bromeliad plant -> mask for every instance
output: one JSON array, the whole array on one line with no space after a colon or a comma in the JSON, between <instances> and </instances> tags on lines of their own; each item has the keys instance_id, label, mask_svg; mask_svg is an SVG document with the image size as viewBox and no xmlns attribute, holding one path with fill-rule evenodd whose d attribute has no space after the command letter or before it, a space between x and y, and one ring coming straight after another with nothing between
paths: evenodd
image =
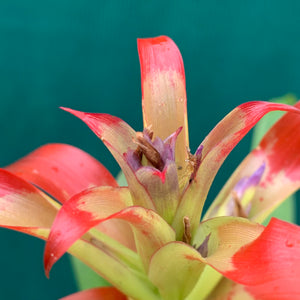
<instances>
[{"instance_id":1,"label":"bromeliad plant","mask_svg":"<svg viewBox=\"0 0 300 300\"><path fill-rule=\"evenodd\" d=\"M121 188L107 170L91 156L72 146L60 144L52 144L41 147L22 159L0 171L0 223L4 227L20 231L47 240L44 260L47 277L52 266L67 251L81 260L111 283L113 287L97 288L66 297L65 299L133 299L137 300L252 299L295 299L300 297L300 230L298 226L274 218L266 227L260 224L280 203L300 187L300 103L290 106L282 104L256 101L242 104L229 113L208 135L193 154L189 151L184 67L180 53L173 41L167 37L138 40L138 48L141 67L144 132L137 132L119 118L106 114L86 113L62 108L83 120L105 144L119 164L129 185ZM274 110L288 111L266 134L257 148L250 153L238 168L221 191L206 214L202 214L203 206L215 175L229 153L256 123L267 113Z\"/></svg>"}]
</instances>

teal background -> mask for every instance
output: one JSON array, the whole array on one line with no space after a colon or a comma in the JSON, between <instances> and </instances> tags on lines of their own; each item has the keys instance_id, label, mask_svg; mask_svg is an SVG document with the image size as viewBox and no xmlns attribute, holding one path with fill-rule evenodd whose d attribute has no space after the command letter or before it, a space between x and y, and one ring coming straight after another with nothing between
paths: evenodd
<instances>
[{"instance_id":1,"label":"teal background","mask_svg":"<svg viewBox=\"0 0 300 300\"><path fill-rule=\"evenodd\" d=\"M300 1L237 1L106 1L44 1L0 0L0 124L1 132L0 165L5 166L41 145L50 142L68 143L82 148L100 160L116 175L118 171L117 165L97 138L80 121L58 108L64 106L85 111L112 113L122 118L139 131L142 127L140 78L136 41L136 37L150 37L163 34L171 37L178 45L182 53L186 71L191 147L193 151L209 131L226 113L240 103L250 100L266 100L290 92L300 95L300 26L299 19ZM0 231L1 246L0 254L0 299L12 299L39 300L56 299L76 291L66 256L54 266L49 280L44 277L42 261L44 242L4 229ZM217 177L211 199L237 164L246 154L250 145L248 137L233 153Z\"/></svg>"}]
</instances>

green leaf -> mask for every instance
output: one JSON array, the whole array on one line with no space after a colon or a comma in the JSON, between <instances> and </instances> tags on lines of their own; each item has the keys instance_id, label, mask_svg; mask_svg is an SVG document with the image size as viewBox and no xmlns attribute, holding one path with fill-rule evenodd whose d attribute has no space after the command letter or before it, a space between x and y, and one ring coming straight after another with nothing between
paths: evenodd
<instances>
[{"instance_id":1,"label":"green leaf","mask_svg":"<svg viewBox=\"0 0 300 300\"><path fill-rule=\"evenodd\" d=\"M194 288L191 293L190 293L186 299L187 300L203 300L207 299L207 297L215 288L219 282L223 277L223 275L208 265L206 265Z\"/></svg>"},{"instance_id":2,"label":"green leaf","mask_svg":"<svg viewBox=\"0 0 300 300\"><path fill-rule=\"evenodd\" d=\"M290 222L295 223L296 219L296 210L297 212L296 205L296 199L295 194L289 197L279 206L276 209L262 224L266 226L268 224L272 217L276 217L276 218Z\"/></svg>"},{"instance_id":3,"label":"green leaf","mask_svg":"<svg viewBox=\"0 0 300 300\"><path fill-rule=\"evenodd\" d=\"M185 299L195 285L205 266L205 265L196 249L188 245L181 242L171 242L162 247L152 256L149 267L149 272L148 274L149 278L154 285L158 287L163 300L181 300Z\"/></svg>"},{"instance_id":4,"label":"green leaf","mask_svg":"<svg viewBox=\"0 0 300 300\"><path fill-rule=\"evenodd\" d=\"M123 172L121 171L120 171L116 178L117 182L119 185L120 186L128 186L128 184L125 176Z\"/></svg>"}]
</instances>

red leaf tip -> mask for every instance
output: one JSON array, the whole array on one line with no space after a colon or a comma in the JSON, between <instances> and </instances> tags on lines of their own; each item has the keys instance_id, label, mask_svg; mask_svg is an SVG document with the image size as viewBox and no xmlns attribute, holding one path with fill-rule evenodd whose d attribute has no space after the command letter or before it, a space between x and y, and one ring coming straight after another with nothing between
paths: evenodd
<instances>
[{"instance_id":1,"label":"red leaf tip","mask_svg":"<svg viewBox=\"0 0 300 300\"><path fill-rule=\"evenodd\" d=\"M165 36L157 36L159 37L149 38L139 38L138 37L137 42L139 46L139 43L147 43L153 45L162 44L167 42L172 41L169 37Z\"/></svg>"},{"instance_id":2,"label":"red leaf tip","mask_svg":"<svg viewBox=\"0 0 300 300\"><path fill-rule=\"evenodd\" d=\"M59 259L54 255L55 254L51 252L49 253L46 249L44 256L44 269L46 277L49 279L49 275L53 265Z\"/></svg>"},{"instance_id":3,"label":"red leaf tip","mask_svg":"<svg viewBox=\"0 0 300 300\"><path fill-rule=\"evenodd\" d=\"M138 39L137 41L141 67L141 72L142 80L148 74L152 72L173 70L181 74L183 78L185 78L182 58L179 50L177 46L172 39L166 36L161 36L153 38Z\"/></svg>"},{"instance_id":4,"label":"red leaf tip","mask_svg":"<svg viewBox=\"0 0 300 300\"><path fill-rule=\"evenodd\" d=\"M59 108L70 113L74 115L80 119L83 119L85 117L85 113L83 112L68 108L64 107L61 107Z\"/></svg>"}]
</instances>

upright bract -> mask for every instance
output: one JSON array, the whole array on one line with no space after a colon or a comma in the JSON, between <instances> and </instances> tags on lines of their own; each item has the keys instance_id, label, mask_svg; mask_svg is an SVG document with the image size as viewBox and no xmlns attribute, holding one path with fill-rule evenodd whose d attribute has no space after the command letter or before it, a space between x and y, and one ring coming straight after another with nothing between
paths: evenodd
<instances>
[{"instance_id":1,"label":"upright bract","mask_svg":"<svg viewBox=\"0 0 300 300\"><path fill-rule=\"evenodd\" d=\"M186 165L186 160L188 157L187 149L189 146L187 116L187 104L186 89L184 68L182 58L178 48L172 40L166 36L162 36L154 39L138 39L138 49L140 61L141 73L143 119L145 128L149 127L154 135L162 139L166 138L181 127L183 128L176 145L176 160L177 166L183 170Z\"/></svg>"},{"instance_id":2,"label":"upright bract","mask_svg":"<svg viewBox=\"0 0 300 300\"><path fill-rule=\"evenodd\" d=\"M84 121L107 147L115 158L126 178L128 186L120 187L105 168L89 155L76 148L65 145L50 145L44 146L0 172L0 222L1 226L31 234L46 240L44 262L47 277L54 263L67 251L84 262L96 272L110 282L115 287L94 289L69 296L65 299L88 299L182 300L207 299L242 299L272 299L275 290L278 299L295 299L300 297L299 273L300 267L300 230L298 226L274 219L265 227L256 222L261 221L284 199L300 187L300 103L295 106L257 101L245 103L237 107L221 120L192 154L189 148L184 67L179 50L170 38L162 36L157 38L137 40L141 66L142 97L144 132L137 132L121 119L107 114L82 112L67 108L62 108ZM276 109L289 112L271 128L257 148L252 151L229 180L201 221L203 206L215 175L230 152L249 131L265 114ZM34 186L38 187L63 204L62 206ZM211 278L207 286L207 275Z\"/></svg>"}]
</instances>

